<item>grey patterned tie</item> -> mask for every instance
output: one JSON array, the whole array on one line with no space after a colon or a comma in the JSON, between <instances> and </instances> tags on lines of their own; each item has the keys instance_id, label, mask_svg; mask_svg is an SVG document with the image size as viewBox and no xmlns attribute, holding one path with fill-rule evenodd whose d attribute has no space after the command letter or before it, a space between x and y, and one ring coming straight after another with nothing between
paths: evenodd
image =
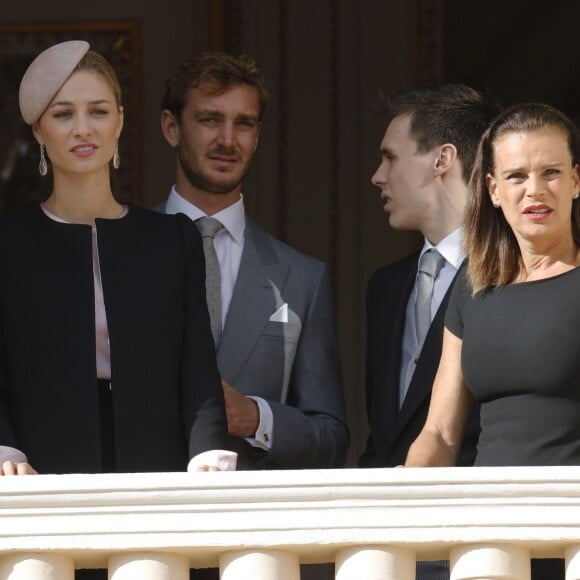
<instances>
[{"instance_id":1,"label":"grey patterned tie","mask_svg":"<svg viewBox=\"0 0 580 580\"><path fill-rule=\"evenodd\" d=\"M217 348L221 336L222 326L221 297L221 279L220 268L214 244L214 236L225 227L216 219L208 216L197 219L195 223L203 239L203 246L205 258L206 276L206 297L212 332L214 342Z\"/></svg>"},{"instance_id":2,"label":"grey patterned tie","mask_svg":"<svg viewBox=\"0 0 580 580\"><path fill-rule=\"evenodd\" d=\"M431 304L435 280L445 260L441 254L436 250L432 249L424 253L421 258L419 263L417 279L417 293L415 305L415 323L417 343L419 349L421 349L431 323Z\"/></svg>"}]
</instances>

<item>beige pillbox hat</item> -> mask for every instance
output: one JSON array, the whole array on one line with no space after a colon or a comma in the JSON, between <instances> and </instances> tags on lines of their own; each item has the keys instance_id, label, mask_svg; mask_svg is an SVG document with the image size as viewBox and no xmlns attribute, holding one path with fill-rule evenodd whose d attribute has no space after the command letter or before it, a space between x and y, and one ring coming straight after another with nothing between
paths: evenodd
<instances>
[{"instance_id":1,"label":"beige pillbox hat","mask_svg":"<svg viewBox=\"0 0 580 580\"><path fill-rule=\"evenodd\" d=\"M66 41L52 46L40 53L28 67L21 81L19 93L19 101L22 117L27 124L32 125L40 118L54 97L72 73L74 69L89 49L89 44L84 41Z\"/></svg>"}]
</instances>

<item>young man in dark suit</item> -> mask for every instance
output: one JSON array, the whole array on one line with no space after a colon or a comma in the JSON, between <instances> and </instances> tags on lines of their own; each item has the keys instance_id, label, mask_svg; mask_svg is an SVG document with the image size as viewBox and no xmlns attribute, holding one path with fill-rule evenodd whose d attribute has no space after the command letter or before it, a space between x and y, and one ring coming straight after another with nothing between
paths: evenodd
<instances>
[{"instance_id":1,"label":"young man in dark suit","mask_svg":"<svg viewBox=\"0 0 580 580\"><path fill-rule=\"evenodd\" d=\"M464 85L445 85L440 87L408 90L382 100L381 107L387 121L386 131L381 144L381 162L371 180L381 191L380 197L390 225L395 229L418 231L423 237L423 249L375 272L369 283L367 291L367 369L366 374L367 406L370 430L366 449L359 462L362 467L390 467L403 464L409 447L423 427L428 409L432 385L440 358L444 316L452 284L464 258L461 242L463 217L469 194L468 184L480 137L497 111L483 95ZM479 429L478 416L474 412L467 430L458 464L470 466L473 462ZM417 578L438 580L449 577L445 561L419 564Z\"/></svg>"}]
</instances>

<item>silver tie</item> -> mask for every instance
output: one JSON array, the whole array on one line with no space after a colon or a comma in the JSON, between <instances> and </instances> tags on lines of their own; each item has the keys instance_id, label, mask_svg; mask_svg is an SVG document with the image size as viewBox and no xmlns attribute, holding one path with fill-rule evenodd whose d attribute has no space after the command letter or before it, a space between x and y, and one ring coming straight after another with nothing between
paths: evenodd
<instances>
[{"instance_id":1,"label":"silver tie","mask_svg":"<svg viewBox=\"0 0 580 580\"><path fill-rule=\"evenodd\" d=\"M194 222L202 236L205 259L206 279L206 298L210 320L212 335L217 348L221 337L222 325L221 298L221 281L220 266L214 244L214 236L225 227L216 219L208 216L199 219Z\"/></svg>"},{"instance_id":2,"label":"silver tie","mask_svg":"<svg viewBox=\"0 0 580 580\"><path fill-rule=\"evenodd\" d=\"M417 293L415 305L415 324L418 349L421 349L431 323L431 304L435 280L445 260L441 254L432 248L423 254L419 263L417 279Z\"/></svg>"}]
</instances>

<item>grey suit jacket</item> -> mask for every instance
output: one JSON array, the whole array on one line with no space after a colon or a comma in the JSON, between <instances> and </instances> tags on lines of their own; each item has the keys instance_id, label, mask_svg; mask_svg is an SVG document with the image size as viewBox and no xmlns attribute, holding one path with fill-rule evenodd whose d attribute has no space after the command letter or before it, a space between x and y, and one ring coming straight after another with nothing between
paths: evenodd
<instances>
[{"instance_id":1,"label":"grey suit jacket","mask_svg":"<svg viewBox=\"0 0 580 580\"><path fill-rule=\"evenodd\" d=\"M218 367L222 377L243 394L261 397L268 401L273 411L274 427L272 446L269 453L252 446L242 439L230 437L230 447L238 452L238 469L314 468L343 466L346 454L348 439L331 289L327 268L323 263L300 253L273 237L246 216L245 241L238 275L217 353ZM271 321L270 316L287 303L288 323Z\"/></svg>"}]
</instances>

